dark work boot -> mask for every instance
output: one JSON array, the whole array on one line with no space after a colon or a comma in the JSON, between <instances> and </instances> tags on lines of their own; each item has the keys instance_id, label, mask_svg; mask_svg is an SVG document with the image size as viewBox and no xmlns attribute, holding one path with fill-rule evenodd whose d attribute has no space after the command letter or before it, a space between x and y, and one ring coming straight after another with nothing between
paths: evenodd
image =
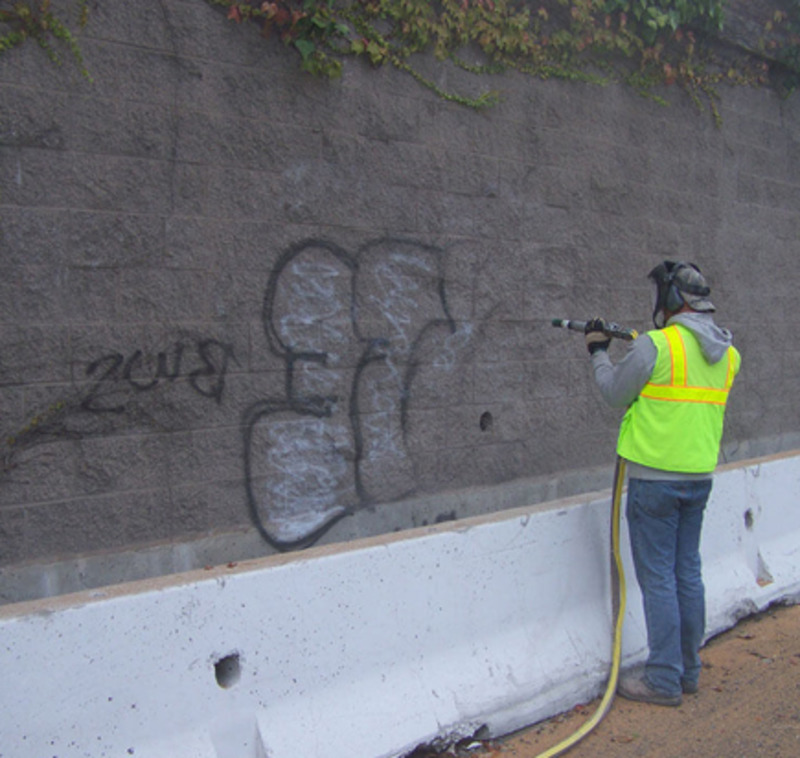
<instances>
[{"instance_id":1,"label":"dark work boot","mask_svg":"<svg viewBox=\"0 0 800 758\"><path fill-rule=\"evenodd\" d=\"M681 680L682 692L685 694L696 694L699 688L697 682L685 680Z\"/></svg>"},{"instance_id":2,"label":"dark work boot","mask_svg":"<svg viewBox=\"0 0 800 758\"><path fill-rule=\"evenodd\" d=\"M682 698L681 694L671 695L656 690L650 686L640 674L621 675L617 690L620 695L631 700L665 706L681 706Z\"/></svg>"}]
</instances>

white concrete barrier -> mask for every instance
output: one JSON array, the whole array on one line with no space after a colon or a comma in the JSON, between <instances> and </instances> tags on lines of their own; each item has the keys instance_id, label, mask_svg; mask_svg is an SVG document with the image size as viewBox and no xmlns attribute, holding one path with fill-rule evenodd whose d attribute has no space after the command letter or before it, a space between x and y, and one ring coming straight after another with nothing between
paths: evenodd
<instances>
[{"instance_id":1,"label":"white concrete barrier","mask_svg":"<svg viewBox=\"0 0 800 758\"><path fill-rule=\"evenodd\" d=\"M32 758L133 755L137 758L374 758L405 755L421 743L503 734L582 702L602 690L611 657L609 546L610 492L606 492L376 539L0 608L0 758ZM708 511L703 544L711 632L721 631L743 614L800 593L800 457L796 453L724 468L717 476ZM642 657L645 648L640 603L624 537L629 599L624 646L626 662Z\"/></svg>"}]
</instances>

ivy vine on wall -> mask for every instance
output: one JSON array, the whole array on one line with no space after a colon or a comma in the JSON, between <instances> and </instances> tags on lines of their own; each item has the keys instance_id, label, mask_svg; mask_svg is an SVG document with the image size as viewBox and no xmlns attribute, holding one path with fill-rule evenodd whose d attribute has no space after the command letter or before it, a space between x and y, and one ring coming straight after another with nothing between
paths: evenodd
<instances>
[{"instance_id":1,"label":"ivy vine on wall","mask_svg":"<svg viewBox=\"0 0 800 758\"><path fill-rule=\"evenodd\" d=\"M90 77L83 60L83 56L72 28L84 28L88 20L88 0L74 0L74 18L64 18L63 13L56 14L51 5L51 0L42 0L38 2L26 2L0 3L0 5L9 5L9 8L0 8L0 55L19 46L28 40L35 40L54 63L61 64L62 59L58 49L66 47L84 76Z\"/></svg>"},{"instance_id":2,"label":"ivy vine on wall","mask_svg":"<svg viewBox=\"0 0 800 758\"><path fill-rule=\"evenodd\" d=\"M759 53L773 60L781 68L778 89L789 95L800 87L800 0L788 0L786 9L775 10L772 17L765 25L766 36L759 41Z\"/></svg>"},{"instance_id":3,"label":"ivy vine on wall","mask_svg":"<svg viewBox=\"0 0 800 758\"><path fill-rule=\"evenodd\" d=\"M757 45L747 48L715 44L725 21L725 0L435 0L205 0L224 9L232 22L257 22L264 37L276 37L297 52L301 69L318 76L339 77L345 58L359 58L378 68L388 64L406 72L442 97L479 109L497 102L498 93L487 89L476 95L444 90L414 67L414 55L427 53L484 77L510 69L542 78L554 77L603 83L622 80L644 95L660 100L664 87L675 86L687 92L700 108L706 100L716 117L717 86L723 82L735 84L774 84L785 95L800 87L800 0L779 0L761 5L772 8L772 16L762 20L763 32ZM89 76L75 35L88 21L88 0L60 3L56 14L49 0L0 2L0 55L34 39L54 63L62 63L61 51L67 50L85 76Z\"/></svg>"},{"instance_id":4,"label":"ivy vine on wall","mask_svg":"<svg viewBox=\"0 0 800 758\"><path fill-rule=\"evenodd\" d=\"M473 96L443 90L413 67L413 55L426 52L482 75L511 69L543 78L555 77L598 82L623 81L652 98L664 86L675 85L686 91L700 107L706 99L716 116L717 85L724 81L735 84L768 84L771 66L779 64L796 72L800 69L800 38L796 33L782 39L780 56L763 56L767 43L759 50L718 51L711 43L723 27L725 0L442 0L432 2L421 0L207 0L210 4L226 7L229 20L258 22L265 37L276 36L298 53L302 69L316 75L335 77L341 73L343 58L352 57L364 59L374 66L392 65L405 71L442 96L477 108L491 105L498 97L493 91ZM775 27L783 24L784 30L800 29L800 0L784 0L787 9L764 21L764 40L768 40Z\"/></svg>"}]
</instances>

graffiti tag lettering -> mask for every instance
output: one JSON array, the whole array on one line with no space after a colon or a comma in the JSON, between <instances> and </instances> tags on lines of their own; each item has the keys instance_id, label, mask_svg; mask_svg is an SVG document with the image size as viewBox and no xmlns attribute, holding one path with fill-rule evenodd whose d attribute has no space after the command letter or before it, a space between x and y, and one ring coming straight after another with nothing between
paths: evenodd
<instances>
[{"instance_id":1,"label":"graffiti tag lettering","mask_svg":"<svg viewBox=\"0 0 800 758\"><path fill-rule=\"evenodd\" d=\"M81 402L81 409L95 413L123 413L126 405L109 401L109 397L116 396L121 384L139 392L145 392L153 389L164 381L173 382L180 377L185 368L187 347L183 342L177 342L173 347L171 355L165 351L158 353L154 360L146 357L142 351L137 349L128 356L118 352L107 354L91 362L86 369L86 376L94 380ZM194 349L190 359L201 364L185 374L194 392L221 403L229 361L235 356L232 346L214 339L200 339L189 346Z\"/></svg>"}]
</instances>

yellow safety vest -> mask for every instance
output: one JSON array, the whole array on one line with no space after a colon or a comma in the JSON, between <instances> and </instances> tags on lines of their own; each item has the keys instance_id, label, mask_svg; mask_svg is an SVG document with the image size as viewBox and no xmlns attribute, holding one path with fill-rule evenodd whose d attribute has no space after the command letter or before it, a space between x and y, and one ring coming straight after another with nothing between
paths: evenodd
<instances>
[{"instance_id":1,"label":"yellow safety vest","mask_svg":"<svg viewBox=\"0 0 800 758\"><path fill-rule=\"evenodd\" d=\"M711 473L716 467L723 428L725 408L733 381L740 368L741 356L733 346L728 348L726 357L714 364L707 363L697 340L689 329L677 324L647 333L657 348L658 356L649 381L628 409L621 424L617 447L618 454L624 459L660 470L687 473Z\"/></svg>"}]
</instances>

